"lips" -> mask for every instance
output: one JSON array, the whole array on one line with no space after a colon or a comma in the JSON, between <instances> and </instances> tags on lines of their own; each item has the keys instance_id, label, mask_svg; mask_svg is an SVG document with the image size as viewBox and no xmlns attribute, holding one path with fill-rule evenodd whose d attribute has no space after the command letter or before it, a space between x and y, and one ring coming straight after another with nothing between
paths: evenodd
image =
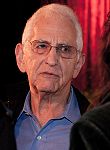
<instances>
[{"instance_id":1,"label":"lips","mask_svg":"<svg viewBox=\"0 0 110 150\"><path fill-rule=\"evenodd\" d=\"M43 72L39 74L42 75L44 77L55 78L59 78L59 75L56 74L51 72Z\"/></svg>"}]
</instances>

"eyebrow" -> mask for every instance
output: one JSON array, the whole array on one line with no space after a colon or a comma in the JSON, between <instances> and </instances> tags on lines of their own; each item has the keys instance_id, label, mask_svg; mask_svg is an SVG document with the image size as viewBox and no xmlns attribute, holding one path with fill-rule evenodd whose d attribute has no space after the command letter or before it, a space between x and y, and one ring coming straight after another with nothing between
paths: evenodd
<instances>
[{"instance_id":1,"label":"eyebrow","mask_svg":"<svg viewBox=\"0 0 110 150\"><path fill-rule=\"evenodd\" d=\"M52 44L51 43L45 40L39 39L40 40L35 40L42 43Z\"/></svg>"},{"instance_id":2,"label":"eyebrow","mask_svg":"<svg viewBox=\"0 0 110 150\"><path fill-rule=\"evenodd\" d=\"M56 45L60 45L71 46L71 45L66 42L59 42L61 43L56 43ZM52 44L50 42L45 40L39 39L40 40L35 40L42 43Z\"/></svg>"}]
</instances>

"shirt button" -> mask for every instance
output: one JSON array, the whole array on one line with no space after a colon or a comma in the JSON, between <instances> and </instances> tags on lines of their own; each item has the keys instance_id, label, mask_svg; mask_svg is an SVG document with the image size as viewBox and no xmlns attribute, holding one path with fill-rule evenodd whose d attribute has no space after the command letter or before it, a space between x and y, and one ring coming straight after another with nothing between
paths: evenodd
<instances>
[{"instance_id":1,"label":"shirt button","mask_svg":"<svg viewBox=\"0 0 110 150\"><path fill-rule=\"evenodd\" d=\"M41 136L39 136L38 135L37 140L41 140Z\"/></svg>"}]
</instances>

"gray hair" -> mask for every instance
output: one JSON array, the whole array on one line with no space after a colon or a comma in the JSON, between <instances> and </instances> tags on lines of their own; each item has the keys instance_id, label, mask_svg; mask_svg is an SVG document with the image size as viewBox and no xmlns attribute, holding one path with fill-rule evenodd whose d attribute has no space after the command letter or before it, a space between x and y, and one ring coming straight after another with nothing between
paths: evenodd
<instances>
[{"instance_id":1,"label":"gray hair","mask_svg":"<svg viewBox=\"0 0 110 150\"><path fill-rule=\"evenodd\" d=\"M78 19L76 15L71 8L66 5L58 4L50 4L46 5L37 10L30 18L27 22L25 27L24 30L22 37L22 43L25 43L26 40L30 40L26 38L31 38L32 34L33 34L32 32L35 25L38 20L37 18L42 15L43 12L43 15L48 16L52 16L53 14L57 14L62 16L63 17L68 17L73 24L76 30L77 37L76 38L77 49L80 50L82 50L83 46L82 30L81 26Z\"/></svg>"}]
</instances>

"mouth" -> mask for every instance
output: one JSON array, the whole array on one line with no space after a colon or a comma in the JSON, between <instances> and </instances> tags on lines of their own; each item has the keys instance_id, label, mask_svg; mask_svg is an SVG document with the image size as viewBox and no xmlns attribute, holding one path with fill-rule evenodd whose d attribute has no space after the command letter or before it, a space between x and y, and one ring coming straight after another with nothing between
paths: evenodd
<instances>
[{"instance_id":1,"label":"mouth","mask_svg":"<svg viewBox=\"0 0 110 150\"><path fill-rule=\"evenodd\" d=\"M59 77L60 76L54 73L48 72L44 72L40 74L42 76L46 78L56 78L54 79L59 78Z\"/></svg>"}]
</instances>

